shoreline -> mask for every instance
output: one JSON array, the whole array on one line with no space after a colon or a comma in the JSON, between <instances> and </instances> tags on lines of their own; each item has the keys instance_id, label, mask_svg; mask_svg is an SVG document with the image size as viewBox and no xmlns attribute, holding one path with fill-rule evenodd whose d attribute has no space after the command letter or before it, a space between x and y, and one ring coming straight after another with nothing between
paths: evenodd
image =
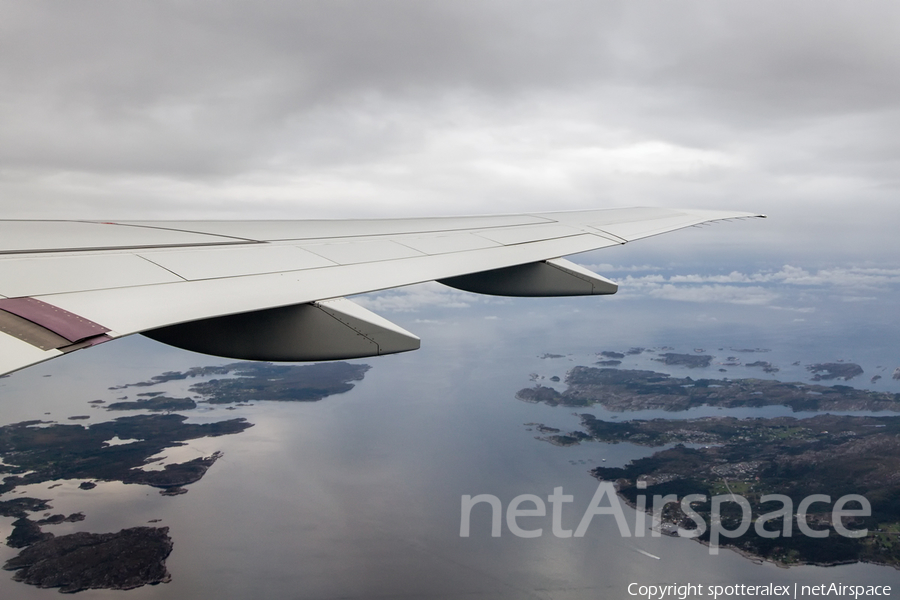
<instances>
[{"instance_id":1,"label":"shoreline","mask_svg":"<svg viewBox=\"0 0 900 600\"><path fill-rule=\"evenodd\" d=\"M787 570L794 567L810 566L828 568L856 564L865 564L883 567L889 567L900 571L900 566L882 562L862 560L851 560L823 562L800 561L793 563L788 563L775 559L767 558L740 547L729 544L720 544L719 548L732 551L746 559L758 565L769 563L779 568ZM648 529L657 532L662 536L680 539L687 539L708 547L710 546L710 541L682 536L677 533L677 523L668 521L654 522L652 510L646 510L641 511L650 516ZM610 481L615 488L617 497L630 508L636 511L641 510L625 496L620 493L618 481ZM597 481L609 481L596 476ZM662 527L669 527L673 531L666 531Z\"/></svg>"}]
</instances>

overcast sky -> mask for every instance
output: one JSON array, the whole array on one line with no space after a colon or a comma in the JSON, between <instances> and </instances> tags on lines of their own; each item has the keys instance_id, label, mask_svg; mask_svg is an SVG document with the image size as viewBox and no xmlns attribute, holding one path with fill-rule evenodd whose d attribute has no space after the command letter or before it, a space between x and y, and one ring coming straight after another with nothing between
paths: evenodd
<instances>
[{"instance_id":1,"label":"overcast sky","mask_svg":"<svg viewBox=\"0 0 900 600\"><path fill-rule=\"evenodd\" d=\"M452 0L237 2L0 2L0 205L4 218L308 218L489 213L641 205L750 210L770 213L753 243L782 244L791 239L841 250L861 260L877 250L898 250L900 165L900 6L895 2L652 2Z\"/></svg>"}]
</instances>

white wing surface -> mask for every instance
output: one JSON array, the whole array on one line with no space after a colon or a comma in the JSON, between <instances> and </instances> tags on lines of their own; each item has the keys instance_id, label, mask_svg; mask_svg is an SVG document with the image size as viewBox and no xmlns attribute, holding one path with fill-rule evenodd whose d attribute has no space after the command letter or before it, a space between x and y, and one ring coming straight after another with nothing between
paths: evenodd
<instances>
[{"instance_id":1,"label":"white wing surface","mask_svg":"<svg viewBox=\"0 0 900 600\"><path fill-rule=\"evenodd\" d=\"M615 284L560 257L623 243L709 221L760 216L752 213L638 208L495 216L373 220L118 222L0 220L0 374L125 335L141 333L176 346L228 357L273 360L319 360L377 355L419 348L416 336L349 301L344 296L435 280L473 292L525 296L601 294L615 293Z\"/></svg>"}]
</instances>

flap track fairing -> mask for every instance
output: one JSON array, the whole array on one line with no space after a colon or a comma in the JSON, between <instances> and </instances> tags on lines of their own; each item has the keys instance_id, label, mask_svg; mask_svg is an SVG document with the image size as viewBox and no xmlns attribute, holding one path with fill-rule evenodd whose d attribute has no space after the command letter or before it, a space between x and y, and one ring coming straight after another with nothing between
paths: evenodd
<instances>
[{"instance_id":1,"label":"flap track fairing","mask_svg":"<svg viewBox=\"0 0 900 600\"><path fill-rule=\"evenodd\" d=\"M358 358L416 350L420 345L419 338L393 323L344 298L288 306L189 322L144 332L147 337L180 348L212 355L249 360L284 361L310 361Z\"/></svg>"},{"instance_id":2,"label":"flap track fairing","mask_svg":"<svg viewBox=\"0 0 900 600\"><path fill-rule=\"evenodd\" d=\"M438 280L442 284L461 290L483 294L503 296L532 297L598 295L615 294L618 288L617 284L576 264L564 259L558 258Z\"/></svg>"}]
</instances>

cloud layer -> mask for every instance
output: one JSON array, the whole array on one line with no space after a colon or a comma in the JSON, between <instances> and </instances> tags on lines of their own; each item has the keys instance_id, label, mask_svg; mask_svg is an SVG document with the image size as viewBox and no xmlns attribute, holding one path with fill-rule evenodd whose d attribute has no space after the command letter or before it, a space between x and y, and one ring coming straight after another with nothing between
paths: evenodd
<instances>
[{"instance_id":1,"label":"cloud layer","mask_svg":"<svg viewBox=\"0 0 900 600\"><path fill-rule=\"evenodd\" d=\"M33 0L3 3L0 16L0 207L7 218L289 218L503 212L632 205L659 205L757 210L771 214L766 243L785 254L792 246L858 254L896 251L900 110L900 8L890 3L868 4L865 11L842 2L801 0L780 6L775 19L769 6L750 3L662 2L649 7L629 2L466 0L440 3L409 0L304 2L128 3L101 1L75 6Z\"/></svg>"},{"instance_id":2,"label":"cloud layer","mask_svg":"<svg viewBox=\"0 0 900 600\"><path fill-rule=\"evenodd\" d=\"M900 288L900 269L865 267L841 267L814 269L785 265L781 269L750 272L733 271L726 274L660 274L661 267L616 267L612 265L584 265L604 273L644 271L644 274L630 274L618 279L619 291L614 298L630 301L643 298L668 301L691 302L712 305L720 304L751 305L803 313L814 312L822 302L864 302L895 297ZM512 299L473 294L453 289L434 282L360 296L354 299L375 312L410 313L440 309L509 304Z\"/></svg>"}]
</instances>

